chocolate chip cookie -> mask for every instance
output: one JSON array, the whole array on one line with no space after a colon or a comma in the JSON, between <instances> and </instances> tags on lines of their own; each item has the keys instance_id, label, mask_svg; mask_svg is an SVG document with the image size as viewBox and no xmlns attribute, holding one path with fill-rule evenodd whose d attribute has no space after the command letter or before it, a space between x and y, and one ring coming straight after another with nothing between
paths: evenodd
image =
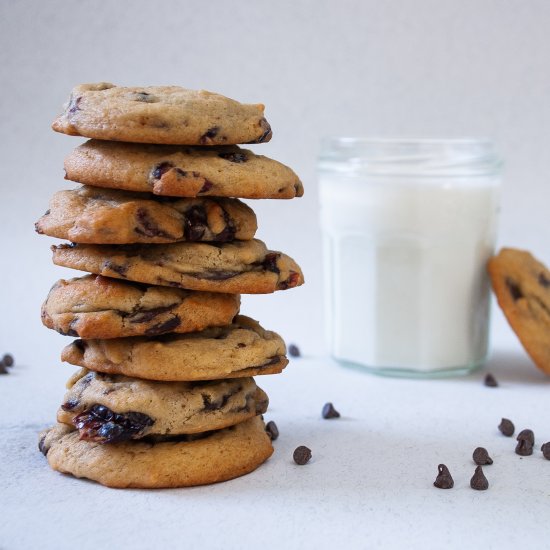
<instances>
[{"instance_id":1,"label":"chocolate chip cookie","mask_svg":"<svg viewBox=\"0 0 550 550\"><path fill-rule=\"evenodd\" d=\"M497 300L509 323L527 352L538 367L550 375L550 271L527 251L509 248L504 248L488 262L488 270Z\"/></svg>"},{"instance_id":2,"label":"chocolate chip cookie","mask_svg":"<svg viewBox=\"0 0 550 550\"><path fill-rule=\"evenodd\" d=\"M248 377L263 374L273 374L281 372L288 362L285 343L278 334L264 329L256 321L244 316L237 316L234 323L225 327L216 327L189 334L170 334L149 338L140 337L103 340L76 340L64 349L61 357L63 361L96 371L161 381L190 381Z\"/></svg>"},{"instance_id":3,"label":"chocolate chip cookie","mask_svg":"<svg viewBox=\"0 0 550 550\"><path fill-rule=\"evenodd\" d=\"M40 434L39 447L54 470L81 478L88 478L110 487L160 488L192 486L225 481L253 471L269 458L273 452L271 441L265 430L264 422L259 415L246 421L224 429L206 433L201 436L179 436L165 440L146 439L119 443L103 444L79 439L79 432L64 424L59 424Z\"/></svg>"},{"instance_id":4,"label":"chocolate chip cookie","mask_svg":"<svg viewBox=\"0 0 550 550\"><path fill-rule=\"evenodd\" d=\"M212 196L263 199L288 199L303 196L303 186L297 175L287 166L264 156L256 155L252 151L233 146L195 147L136 144L95 140L91 140L76 148L65 160L66 179L95 186L142 192L151 192L156 195L183 197Z\"/></svg>"},{"instance_id":5,"label":"chocolate chip cookie","mask_svg":"<svg viewBox=\"0 0 550 550\"><path fill-rule=\"evenodd\" d=\"M89 275L84 277L67 280L60 280L55 283L42 307L42 321L44 325L65 335L87 338L115 338L140 335L151 336L172 332L181 333L199 331L212 326L221 326L230 324L239 310L241 297L237 294L198 292L122 281L101 276Z\"/></svg>"},{"instance_id":6,"label":"chocolate chip cookie","mask_svg":"<svg viewBox=\"0 0 550 550\"><path fill-rule=\"evenodd\" d=\"M253 238L257 228L256 217L252 209L237 199L219 198L180 199L156 198L149 194L135 193L85 186L76 189L57 192L51 200L49 210L34 226L38 233L78 243L106 244L159 243L187 241L203 241L226 242L236 239L249 240Z\"/></svg>"},{"instance_id":7,"label":"chocolate chip cookie","mask_svg":"<svg viewBox=\"0 0 550 550\"><path fill-rule=\"evenodd\" d=\"M264 116L264 106L260 104L243 104L218 94L203 90L197 91L176 86L122 87L107 83L77 85L73 90L63 112L52 124L53 130L66 134L108 140L143 143L200 145L217 145L268 142L272 135L271 128Z\"/></svg>"},{"instance_id":8,"label":"chocolate chip cookie","mask_svg":"<svg viewBox=\"0 0 550 550\"><path fill-rule=\"evenodd\" d=\"M257 294L268 293L301 285L304 281L300 267L289 257L282 253L268 250L263 242L255 240L216 244L210 243L178 243L154 245L122 245L118 246L77 244L52 246L54 264L116 278L156 285L176 287L202 291Z\"/></svg>"},{"instance_id":9,"label":"chocolate chip cookie","mask_svg":"<svg viewBox=\"0 0 550 550\"><path fill-rule=\"evenodd\" d=\"M110 375L81 369L69 380L67 393L57 415L57 421L76 427L79 431L81 439L106 443L119 442L130 439L138 439L152 435L167 435L192 434L225 428L266 412L268 404L267 395L257 386L251 377L210 382L157 382L116 375Z\"/></svg>"}]
</instances>

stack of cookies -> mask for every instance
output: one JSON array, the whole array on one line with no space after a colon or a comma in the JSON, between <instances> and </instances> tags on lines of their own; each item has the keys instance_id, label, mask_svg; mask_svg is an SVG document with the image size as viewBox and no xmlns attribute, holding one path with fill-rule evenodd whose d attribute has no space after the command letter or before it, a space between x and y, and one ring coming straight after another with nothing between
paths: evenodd
<instances>
[{"instance_id":1,"label":"stack of cookies","mask_svg":"<svg viewBox=\"0 0 550 550\"><path fill-rule=\"evenodd\" d=\"M64 111L53 123L54 131L93 138L75 149L65 161L66 178L85 185L55 194L45 215L36 223L37 232L72 242L53 247L53 263L90 273L82 277L56 282L42 308L43 324L65 335L79 337L62 351L62 360L83 368L68 381L68 391L59 410L56 425L41 434L39 447L54 470L94 480L108 486L153 488L191 486L227 480L253 471L274 452L262 418L269 402L251 376L280 373L287 364L285 343L278 335L262 328L258 322L239 314L241 293L269 293L303 284L301 268L286 254L270 250L254 236L257 228L255 212L237 198L291 198L304 194L301 182L289 167L240 147L236 144L269 142L272 130L263 115L264 105L244 105L217 94L174 87L124 88L105 83L75 87Z\"/></svg>"}]
</instances>

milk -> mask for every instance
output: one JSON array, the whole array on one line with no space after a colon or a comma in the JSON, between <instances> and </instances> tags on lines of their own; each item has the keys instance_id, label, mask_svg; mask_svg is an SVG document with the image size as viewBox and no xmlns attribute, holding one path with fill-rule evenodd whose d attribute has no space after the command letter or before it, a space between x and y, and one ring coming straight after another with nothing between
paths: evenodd
<instances>
[{"instance_id":1,"label":"milk","mask_svg":"<svg viewBox=\"0 0 550 550\"><path fill-rule=\"evenodd\" d=\"M327 336L332 355L338 360L376 369L409 369L420 373L459 368L471 368L481 363L486 357L489 307L489 284L485 266L493 251L498 201L498 177L489 175L470 177L360 177L356 174L322 172L320 177L321 225L324 237Z\"/></svg>"}]
</instances>

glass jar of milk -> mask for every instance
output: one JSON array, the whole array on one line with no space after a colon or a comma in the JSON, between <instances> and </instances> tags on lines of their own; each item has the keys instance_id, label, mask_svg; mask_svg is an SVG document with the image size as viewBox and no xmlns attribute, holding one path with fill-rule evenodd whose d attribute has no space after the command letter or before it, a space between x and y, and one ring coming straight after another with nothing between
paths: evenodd
<instances>
[{"instance_id":1,"label":"glass jar of milk","mask_svg":"<svg viewBox=\"0 0 550 550\"><path fill-rule=\"evenodd\" d=\"M494 251L501 164L490 141L474 139L377 139L329 138L324 141L319 162L321 225L324 236L324 247L327 335L332 356L341 363L368 368L380 374L410 376L466 373L482 364L487 354L490 288L485 264Z\"/></svg>"}]
</instances>

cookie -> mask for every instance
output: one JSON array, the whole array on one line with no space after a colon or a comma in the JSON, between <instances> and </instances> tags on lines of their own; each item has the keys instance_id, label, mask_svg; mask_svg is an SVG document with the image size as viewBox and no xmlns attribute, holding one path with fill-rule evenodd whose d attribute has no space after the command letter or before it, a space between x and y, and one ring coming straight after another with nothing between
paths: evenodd
<instances>
[{"instance_id":1,"label":"cookie","mask_svg":"<svg viewBox=\"0 0 550 550\"><path fill-rule=\"evenodd\" d=\"M76 340L65 348L62 353L62 360L91 370L140 378L163 381L189 381L247 377L262 374L273 374L281 372L288 362L285 343L278 334L264 329L254 320L244 316L238 316L233 324L225 327L208 328L203 331L183 335L171 334L150 338L139 337L104 340Z\"/></svg>"},{"instance_id":2,"label":"cookie","mask_svg":"<svg viewBox=\"0 0 550 550\"><path fill-rule=\"evenodd\" d=\"M116 278L156 285L176 287L202 291L256 294L269 293L301 285L304 281L300 267L289 257L279 252L269 251L261 240L252 240L218 244L206 243L177 243L154 245L61 245L52 247L54 264Z\"/></svg>"},{"instance_id":3,"label":"cookie","mask_svg":"<svg viewBox=\"0 0 550 550\"><path fill-rule=\"evenodd\" d=\"M159 382L93 372L82 369L69 380L67 393L57 415L57 421L78 428L81 439L106 443L142 438L151 435L167 435L192 434L225 428L264 413L268 405L267 395L257 387L252 377L209 382Z\"/></svg>"},{"instance_id":4,"label":"cookie","mask_svg":"<svg viewBox=\"0 0 550 550\"><path fill-rule=\"evenodd\" d=\"M243 104L218 94L203 90L197 91L175 86L121 87L108 83L81 84L74 88L63 112L52 124L53 130L66 134L108 140L143 143L200 145L217 145L268 142L272 135L271 128L264 116L264 106L260 104Z\"/></svg>"},{"instance_id":5,"label":"cookie","mask_svg":"<svg viewBox=\"0 0 550 550\"><path fill-rule=\"evenodd\" d=\"M87 478L113 488L163 488L193 486L221 482L252 472L270 457L273 452L271 441L265 430L265 424L259 415L251 419L225 429L204 434L201 438L182 436L167 441L143 440L108 444L79 440L79 432L64 424L58 424L40 435L39 449L45 454L50 465L55 470L81 478Z\"/></svg>"},{"instance_id":6,"label":"cookie","mask_svg":"<svg viewBox=\"0 0 550 550\"><path fill-rule=\"evenodd\" d=\"M230 324L239 310L241 297L237 294L199 292L127 282L95 275L89 275L84 277L67 280L60 280L55 283L42 307L42 321L45 326L65 335L87 338L115 338L140 335L151 336L170 332L183 333L199 331L212 326L221 326Z\"/></svg>"},{"instance_id":7,"label":"cookie","mask_svg":"<svg viewBox=\"0 0 550 550\"><path fill-rule=\"evenodd\" d=\"M91 140L76 148L65 160L66 179L95 186L142 192L149 192L159 195L181 197L211 196L262 199L287 199L303 196L303 186L297 175L288 167L276 161L235 146L195 147L137 144L96 140Z\"/></svg>"},{"instance_id":8,"label":"cookie","mask_svg":"<svg viewBox=\"0 0 550 550\"><path fill-rule=\"evenodd\" d=\"M49 210L34 226L38 233L78 243L106 244L167 243L185 241L203 241L226 242L236 239L249 240L253 238L257 228L256 217L252 209L237 199L219 198L177 199L155 197L149 194L135 193L84 186L77 189L57 192L51 200Z\"/></svg>"},{"instance_id":9,"label":"cookie","mask_svg":"<svg viewBox=\"0 0 550 550\"><path fill-rule=\"evenodd\" d=\"M527 352L538 367L550 375L550 271L527 251L509 248L504 248L488 262L488 270L497 300L509 323Z\"/></svg>"}]
</instances>

